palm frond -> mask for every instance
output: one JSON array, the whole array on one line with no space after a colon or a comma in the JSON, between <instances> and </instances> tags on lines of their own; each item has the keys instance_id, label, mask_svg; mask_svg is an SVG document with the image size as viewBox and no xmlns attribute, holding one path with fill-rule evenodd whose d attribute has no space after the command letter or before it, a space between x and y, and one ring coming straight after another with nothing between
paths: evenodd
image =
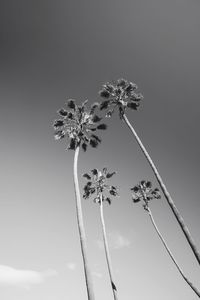
<instances>
[{"instance_id":1,"label":"palm frond","mask_svg":"<svg viewBox=\"0 0 200 300\"><path fill-rule=\"evenodd\" d=\"M140 201L141 199L138 197L134 195L132 195L132 199L134 203L136 203Z\"/></svg>"},{"instance_id":2,"label":"palm frond","mask_svg":"<svg viewBox=\"0 0 200 300\"><path fill-rule=\"evenodd\" d=\"M98 143L99 142L100 144L101 140L97 135L93 134L90 136L95 139L95 141L96 139Z\"/></svg>"},{"instance_id":3,"label":"palm frond","mask_svg":"<svg viewBox=\"0 0 200 300\"><path fill-rule=\"evenodd\" d=\"M98 146L98 141L95 139L90 139L90 141L89 142L92 147L95 148Z\"/></svg>"},{"instance_id":4,"label":"palm frond","mask_svg":"<svg viewBox=\"0 0 200 300\"><path fill-rule=\"evenodd\" d=\"M71 109L75 110L76 106L75 104L75 100L73 99L69 99L67 102L67 106Z\"/></svg>"},{"instance_id":5,"label":"palm frond","mask_svg":"<svg viewBox=\"0 0 200 300\"><path fill-rule=\"evenodd\" d=\"M90 193L92 194L95 193L96 189L94 187L90 189Z\"/></svg>"},{"instance_id":6,"label":"palm frond","mask_svg":"<svg viewBox=\"0 0 200 300\"><path fill-rule=\"evenodd\" d=\"M151 188L152 187L152 183L149 181L146 182L146 187L149 188Z\"/></svg>"},{"instance_id":7,"label":"palm frond","mask_svg":"<svg viewBox=\"0 0 200 300\"><path fill-rule=\"evenodd\" d=\"M124 88L127 84L127 81L124 79L118 79L117 82L117 86L122 87Z\"/></svg>"},{"instance_id":8,"label":"palm frond","mask_svg":"<svg viewBox=\"0 0 200 300\"><path fill-rule=\"evenodd\" d=\"M133 110L137 110L138 106L139 108L139 103L132 102L128 102L127 104L127 108L128 107Z\"/></svg>"},{"instance_id":9,"label":"palm frond","mask_svg":"<svg viewBox=\"0 0 200 300\"><path fill-rule=\"evenodd\" d=\"M104 89L102 89L99 93L99 95L103 98L107 98L107 100L110 96L110 94L108 90Z\"/></svg>"},{"instance_id":10,"label":"palm frond","mask_svg":"<svg viewBox=\"0 0 200 300\"><path fill-rule=\"evenodd\" d=\"M134 187L130 189L136 193L139 191L139 187L138 186L134 186Z\"/></svg>"},{"instance_id":11,"label":"palm frond","mask_svg":"<svg viewBox=\"0 0 200 300\"><path fill-rule=\"evenodd\" d=\"M100 110L107 109L109 105L110 101L108 100L104 100L106 101L101 102L100 106Z\"/></svg>"},{"instance_id":12,"label":"palm frond","mask_svg":"<svg viewBox=\"0 0 200 300\"><path fill-rule=\"evenodd\" d=\"M102 130L106 130L107 129L107 125L105 124L101 124L97 126L97 129Z\"/></svg>"},{"instance_id":13,"label":"palm frond","mask_svg":"<svg viewBox=\"0 0 200 300\"><path fill-rule=\"evenodd\" d=\"M75 150L76 148L76 142L75 138L71 138L70 141L70 143L68 147L69 150Z\"/></svg>"},{"instance_id":14,"label":"palm frond","mask_svg":"<svg viewBox=\"0 0 200 300\"><path fill-rule=\"evenodd\" d=\"M90 193L89 192L85 192L83 195L84 200L85 199L88 199L90 195Z\"/></svg>"},{"instance_id":15,"label":"palm frond","mask_svg":"<svg viewBox=\"0 0 200 300\"><path fill-rule=\"evenodd\" d=\"M97 115L95 115L92 117L92 121L95 123L96 123L102 120L102 118Z\"/></svg>"},{"instance_id":16,"label":"palm frond","mask_svg":"<svg viewBox=\"0 0 200 300\"><path fill-rule=\"evenodd\" d=\"M67 115L68 119L73 120L74 118L74 116L72 112L68 112L68 117Z\"/></svg>"},{"instance_id":17,"label":"palm frond","mask_svg":"<svg viewBox=\"0 0 200 300\"><path fill-rule=\"evenodd\" d=\"M117 173L115 172L111 172L113 173L108 173L106 174L106 178L110 178L115 174Z\"/></svg>"},{"instance_id":18,"label":"palm frond","mask_svg":"<svg viewBox=\"0 0 200 300\"><path fill-rule=\"evenodd\" d=\"M126 92L128 93L133 91L137 89L138 88L136 84L131 82L130 82L125 89Z\"/></svg>"},{"instance_id":19,"label":"palm frond","mask_svg":"<svg viewBox=\"0 0 200 300\"><path fill-rule=\"evenodd\" d=\"M93 175L97 175L98 174L98 170L95 168L91 170L91 172Z\"/></svg>"},{"instance_id":20,"label":"palm frond","mask_svg":"<svg viewBox=\"0 0 200 300\"><path fill-rule=\"evenodd\" d=\"M141 93L133 93L130 98L130 100L138 102L142 100L143 100L144 97L143 96Z\"/></svg>"},{"instance_id":21,"label":"palm frond","mask_svg":"<svg viewBox=\"0 0 200 300\"><path fill-rule=\"evenodd\" d=\"M112 189L108 191L110 192L109 193L113 196L117 196L117 192L113 189Z\"/></svg>"},{"instance_id":22,"label":"palm frond","mask_svg":"<svg viewBox=\"0 0 200 300\"><path fill-rule=\"evenodd\" d=\"M84 141L81 146L82 146L83 151L86 152L87 150L87 145Z\"/></svg>"},{"instance_id":23,"label":"palm frond","mask_svg":"<svg viewBox=\"0 0 200 300\"><path fill-rule=\"evenodd\" d=\"M96 131L98 129L96 128L90 128L90 131Z\"/></svg>"},{"instance_id":24,"label":"palm frond","mask_svg":"<svg viewBox=\"0 0 200 300\"><path fill-rule=\"evenodd\" d=\"M91 180L91 176L87 173L84 173L82 176L89 180Z\"/></svg>"},{"instance_id":25,"label":"palm frond","mask_svg":"<svg viewBox=\"0 0 200 300\"><path fill-rule=\"evenodd\" d=\"M106 176L107 172L107 168L105 166L103 169L103 172Z\"/></svg>"},{"instance_id":26,"label":"palm frond","mask_svg":"<svg viewBox=\"0 0 200 300\"><path fill-rule=\"evenodd\" d=\"M65 109L61 108L62 109L58 110L58 114L63 117L65 117L69 114L68 113Z\"/></svg>"},{"instance_id":27,"label":"palm frond","mask_svg":"<svg viewBox=\"0 0 200 300\"><path fill-rule=\"evenodd\" d=\"M155 199L161 199L161 195L159 190L160 189L156 188L152 191L152 195L153 195Z\"/></svg>"},{"instance_id":28,"label":"palm frond","mask_svg":"<svg viewBox=\"0 0 200 300\"><path fill-rule=\"evenodd\" d=\"M64 126L64 121L59 119L60 120L55 120L53 126L55 129L56 129L60 127Z\"/></svg>"},{"instance_id":29,"label":"palm frond","mask_svg":"<svg viewBox=\"0 0 200 300\"><path fill-rule=\"evenodd\" d=\"M90 111L90 115L93 115L94 114L96 109L99 107L99 103L97 102L96 102L92 104L91 107Z\"/></svg>"},{"instance_id":30,"label":"palm frond","mask_svg":"<svg viewBox=\"0 0 200 300\"><path fill-rule=\"evenodd\" d=\"M60 131L56 131L54 135L55 140L59 140L65 137L65 132L62 130L58 130Z\"/></svg>"},{"instance_id":31,"label":"palm frond","mask_svg":"<svg viewBox=\"0 0 200 300\"><path fill-rule=\"evenodd\" d=\"M111 204L111 198L109 197L107 197L106 196L105 201L107 201L110 206Z\"/></svg>"},{"instance_id":32,"label":"palm frond","mask_svg":"<svg viewBox=\"0 0 200 300\"><path fill-rule=\"evenodd\" d=\"M141 180L140 183L143 187L145 187L146 181L145 180Z\"/></svg>"},{"instance_id":33,"label":"palm frond","mask_svg":"<svg viewBox=\"0 0 200 300\"><path fill-rule=\"evenodd\" d=\"M88 103L88 99L84 100L86 101L83 101L82 105L81 103L82 111L85 111L86 105Z\"/></svg>"}]
</instances>

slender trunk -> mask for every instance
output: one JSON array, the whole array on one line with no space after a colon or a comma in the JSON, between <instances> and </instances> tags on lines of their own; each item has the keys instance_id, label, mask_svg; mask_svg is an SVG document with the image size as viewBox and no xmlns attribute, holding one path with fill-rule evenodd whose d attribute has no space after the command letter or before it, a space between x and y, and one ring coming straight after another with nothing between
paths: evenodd
<instances>
[{"instance_id":1,"label":"slender trunk","mask_svg":"<svg viewBox=\"0 0 200 300\"><path fill-rule=\"evenodd\" d=\"M197 248L189 231L189 230L185 224L183 219L181 215L175 205L165 185L164 184L162 179L159 173L150 156L141 141L136 132L130 123L128 119L124 113L123 118L123 119L134 136L142 151L150 165L156 177L162 191L167 201L177 220L189 244L199 264L200 264L200 253L199 253Z\"/></svg>"},{"instance_id":2,"label":"slender trunk","mask_svg":"<svg viewBox=\"0 0 200 300\"><path fill-rule=\"evenodd\" d=\"M102 227L103 236L104 246L106 257L107 264L109 273L110 280L113 293L114 299L114 300L118 300L117 295L117 289L115 284L114 283L113 277L113 273L112 269L111 260L109 252L109 249L107 240L107 236L105 226L103 211L103 205L102 196L101 194L100 203L100 212Z\"/></svg>"},{"instance_id":3,"label":"slender trunk","mask_svg":"<svg viewBox=\"0 0 200 300\"><path fill-rule=\"evenodd\" d=\"M147 210L152 223L159 237L168 253L175 265L182 277L198 296L200 299L200 293L196 287L190 282L184 274L182 270L179 266L174 257L173 256L172 252L170 250L167 245L158 228L155 222L150 209L148 208L145 209Z\"/></svg>"},{"instance_id":4,"label":"slender trunk","mask_svg":"<svg viewBox=\"0 0 200 300\"><path fill-rule=\"evenodd\" d=\"M79 188L78 177L77 166L79 151L79 146L78 146L75 151L74 158L74 184L75 188L76 204L76 210L78 227L80 239L82 258L83 256L83 261L85 277L87 290L88 298L88 300L94 300L95 298L93 288L92 278L91 273L88 262L87 253L86 238L83 220L80 191Z\"/></svg>"}]
</instances>

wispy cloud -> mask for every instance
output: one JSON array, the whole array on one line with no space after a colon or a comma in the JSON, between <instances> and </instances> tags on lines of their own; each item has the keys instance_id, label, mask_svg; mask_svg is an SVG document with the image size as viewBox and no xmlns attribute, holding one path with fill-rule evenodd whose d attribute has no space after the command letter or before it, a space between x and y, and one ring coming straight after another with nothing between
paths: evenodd
<instances>
[{"instance_id":1,"label":"wispy cloud","mask_svg":"<svg viewBox=\"0 0 200 300\"><path fill-rule=\"evenodd\" d=\"M122 235L118 232L114 232L110 234L111 243L114 249L118 249L126 247L129 247L131 243L129 239L126 237Z\"/></svg>"},{"instance_id":2,"label":"wispy cloud","mask_svg":"<svg viewBox=\"0 0 200 300\"><path fill-rule=\"evenodd\" d=\"M67 267L69 270L74 271L75 270L77 266L76 263L72 262L68 262L70 263L67 263Z\"/></svg>"},{"instance_id":3,"label":"wispy cloud","mask_svg":"<svg viewBox=\"0 0 200 300\"><path fill-rule=\"evenodd\" d=\"M126 237L121 234L122 233L116 232L110 232L112 233L108 233L108 242L111 249L120 249L125 247L129 247L131 243L131 241ZM97 246L101 249L103 249L103 241L101 240L97 240L96 242Z\"/></svg>"},{"instance_id":4,"label":"wispy cloud","mask_svg":"<svg viewBox=\"0 0 200 300\"><path fill-rule=\"evenodd\" d=\"M29 289L31 285L40 284L44 282L46 278L57 275L57 272L54 270L48 270L43 272L39 272L31 270L22 270L3 265L0 265L0 285L11 286Z\"/></svg>"}]
</instances>

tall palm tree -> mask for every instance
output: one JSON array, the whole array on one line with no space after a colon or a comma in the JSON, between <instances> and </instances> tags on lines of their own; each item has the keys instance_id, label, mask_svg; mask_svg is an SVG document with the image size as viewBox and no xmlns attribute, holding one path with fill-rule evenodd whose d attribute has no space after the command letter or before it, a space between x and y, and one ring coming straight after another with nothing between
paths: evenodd
<instances>
[{"instance_id":1,"label":"tall palm tree","mask_svg":"<svg viewBox=\"0 0 200 300\"><path fill-rule=\"evenodd\" d=\"M133 110L137 110L143 97L141 94L136 92L137 88L136 84L123 79L120 79L113 83L108 83L104 84L102 89L99 93L104 100L100 106L100 110L107 109L106 117L111 117L115 109L118 108L119 112L120 119L122 119L128 127L133 135L151 167L153 171L163 193L180 226L193 252L199 264L200 264L200 254L188 229L180 213L176 207L173 200L164 183L154 163L135 130L129 121L125 113L128 107Z\"/></svg>"},{"instance_id":2,"label":"tall palm tree","mask_svg":"<svg viewBox=\"0 0 200 300\"><path fill-rule=\"evenodd\" d=\"M184 274L182 270L179 266L168 246L162 235L159 230L156 224L151 211L149 207L149 202L154 199L160 199L161 197L158 189L157 188L153 189L152 186L152 182L143 180L137 185L130 189L133 191L132 198L133 202L136 203L142 201L145 211L147 211L154 228L170 257L174 263L179 272L183 278L192 289L198 296L200 299L200 293L196 287L190 282Z\"/></svg>"},{"instance_id":3,"label":"tall palm tree","mask_svg":"<svg viewBox=\"0 0 200 300\"><path fill-rule=\"evenodd\" d=\"M102 229L104 246L110 281L113 293L114 299L115 300L117 300L117 290L113 277L113 273L108 243L107 239L106 228L104 219L103 208L103 203L107 201L110 205L111 203L111 197L109 196L117 196L118 194L117 188L115 186L106 184L107 179L111 178L115 173L116 172L111 173L107 171L107 168L103 168L103 172L97 169L93 169L90 174L86 173L82 176L85 177L88 181L87 183L84 187L84 191L83 198L88 199L91 195L95 194L94 202L99 204L100 208L100 213ZM105 194L107 193L108 195Z\"/></svg>"},{"instance_id":4,"label":"tall palm tree","mask_svg":"<svg viewBox=\"0 0 200 300\"><path fill-rule=\"evenodd\" d=\"M95 298L93 288L92 278L87 256L86 236L84 227L80 193L79 187L77 166L80 147L85 151L87 150L87 146L89 145L96 148L101 141L101 139L96 135L92 133L97 130L102 130L106 129L106 124L101 124L97 125L97 123L101 121L101 119L95 112L96 108L98 107L98 103L94 103L91 107L89 111L86 110L86 105L87 101L83 101L82 105L76 105L75 100L69 99L67 103L68 110L62 108L58 112L60 119L54 121L55 137L56 140L60 140L66 137L69 139L69 144L67 149L73 150L75 151L74 158L73 176L75 189L76 209L78 227L80 239L81 250L83 261L86 284L87 292L88 296L88 300L94 300Z\"/></svg>"}]
</instances>

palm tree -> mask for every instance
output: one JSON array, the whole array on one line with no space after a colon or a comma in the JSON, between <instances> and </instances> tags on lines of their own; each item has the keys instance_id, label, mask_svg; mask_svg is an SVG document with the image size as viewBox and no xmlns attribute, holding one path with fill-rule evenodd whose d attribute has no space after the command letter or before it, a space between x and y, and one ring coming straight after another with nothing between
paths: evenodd
<instances>
[{"instance_id":1,"label":"palm tree","mask_svg":"<svg viewBox=\"0 0 200 300\"><path fill-rule=\"evenodd\" d=\"M152 169L163 193L180 226L193 252L199 264L200 264L200 254L186 225L181 215L175 205L172 198L167 189L154 163L143 144L132 125L129 121L125 113L128 107L133 110L137 110L143 97L141 94L136 92L137 88L136 84L120 78L117 82L104 84L102 89L99 93L104 99L100 106L100 110L107 109L106 117L111 117L115 109L118 108L119 112L119 116L126 124L135 138Z\"/></svg>"},{"instance_id":2,"label":"palm tree","mask_svg":"<svg viewBox=\"0 0 200 300\"><path fill-rule=\"evenodd\" d=\"M94 300L95 298L93 289L92 278L87 256L86 238L83 220L83 216L82 212L80 192L79 187L77 166L80 147L86 152L88 144L93 147L96 148L101 141L101 139L96 135L92 133L98 129L102 130L106 129L106 124L95 124L102 120L95 112L96 108L98 107L98 103L94 103L91 107L89 112L86 109L86 105L87 101L83 101L82 105L76 105L75 100L69 99L67 103L68 110L62 108L58 112L60 119L54 121L55 137L56 140L60 140L66 137L69 139L69 144L67 149L73 150L75 151L74 158L74 162L73 175L75 191L76 207L77 220L80 239L81 251L83 259L84 270L88 297L89 300Z\"/></svg>"},{"instance_id":3,"label":"palm tree","mask_svg":"<svg viewBox=\"0 0 200 300\"><path fill-rule=\"evenodd\" d=\"M157 188L153 189L152 186L152 182L143 180L137 185L130 189L133 191L132 198L133 202L136 203L142 201L143 201L143 205L144 209L148 212L150 219L158 235L170 257L174 263L179 272L183 278L196 294L200 297L200 293L196 287L190 282L184 274L182 270L179 266L168 246L162 235L159 230L156 224L151 211L149 207L149 202L154 199L160 199L161 197L158 189Z\"/></svg>"},{"instance_id":4,"label":"palm tree","mask_svg":"<svg viewBox=\"0 0 200 300\"><path fill-rule=\"evenodd\" d=\"M111 173L107 171L107 168L103 168L103 172L97 169L93 169L90 174L87 173L83 174L83 178L84 176L88 181L86 185L84 187L84 191L83 198L88 199L91 195L95 194L94 202L99 204L100 206L100 213L102 228L104 246L106 258L111 285L113 293L114 299L115 300L117 300L117 289L115 283L114 283L112 267L108 244L105 224L103 210L103 203L107 201L110 205L111 204L111 200L110 195L113 196L117 196L118 194L117 188L115 186L106 184L107 179L111 178L115 173L116 172ZM105 195L106 191L109 195Z\"/></svg>"}]
</instances>

